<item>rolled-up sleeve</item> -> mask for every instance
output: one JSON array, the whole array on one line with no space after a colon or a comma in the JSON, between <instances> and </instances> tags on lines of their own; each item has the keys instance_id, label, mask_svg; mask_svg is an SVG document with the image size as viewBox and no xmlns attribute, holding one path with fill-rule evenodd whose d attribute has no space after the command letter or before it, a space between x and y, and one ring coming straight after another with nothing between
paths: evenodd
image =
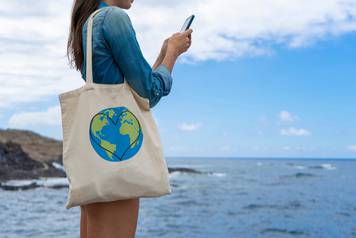
<instances>
[{"instance_id":1,"label":"rolled-up sleeve","mask_svg":"<svg viewBox=\"0 0 356 238\"><path fill-rule=\"evenodd\" d=\"M136 33L132 25L130 18L124 10L117 7L112 7L106 14L103 25L103 35L113 55L114 60L124 75L129 85L141 96L149 99L151 109L158 103L162 96L167 96L171 90L173 80L171 74L166 66L162 64L153 70L143 55L136 37Z\"/></svg>"}]
</instances>

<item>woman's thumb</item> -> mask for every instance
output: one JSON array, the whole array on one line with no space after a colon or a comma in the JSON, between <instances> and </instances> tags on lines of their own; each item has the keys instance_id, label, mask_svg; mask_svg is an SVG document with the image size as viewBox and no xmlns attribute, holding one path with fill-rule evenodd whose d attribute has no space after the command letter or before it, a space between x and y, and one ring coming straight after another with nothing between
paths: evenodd
<instances>
[{"instance_id":1,"label":"woman's thumb","mask_svg":"<svg viewBox=\"0 0 356 238\"><path fill-rule=\"evenodd\" d=\"M194 31L190 28L183 33L187 35L188 35L192 33Z\"/></svg>"}]
</instances>

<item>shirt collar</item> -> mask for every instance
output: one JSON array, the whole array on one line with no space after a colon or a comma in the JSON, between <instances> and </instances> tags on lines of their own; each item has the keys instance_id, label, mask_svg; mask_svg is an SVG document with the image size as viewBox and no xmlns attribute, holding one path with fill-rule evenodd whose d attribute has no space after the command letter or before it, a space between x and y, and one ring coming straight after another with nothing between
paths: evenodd
<instances>
[{"instance_id":1,"label":"shirt collar","mask_svg":"<svg viewBox=\"0 0 356 238\"><path fill-rule=\"evenodd\" d=\"M106 2L100 1L100 3L98 7L98 9L105 7L108 7L109 6Z\"/></svg>"}]
</instances>

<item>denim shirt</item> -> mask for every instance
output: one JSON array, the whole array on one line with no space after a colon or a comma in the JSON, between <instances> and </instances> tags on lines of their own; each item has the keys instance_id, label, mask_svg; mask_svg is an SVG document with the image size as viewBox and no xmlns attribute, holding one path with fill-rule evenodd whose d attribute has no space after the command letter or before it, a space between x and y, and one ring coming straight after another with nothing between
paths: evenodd
<instances>
[{"instance_id":1,"label":"denim shirt","mask_svg":"<svg viewBox=\"0 0 356 238\"><path fill-rule=\"evenodd\" d=\"M123 83L125 77L129 85L142 97L149 99L151 109L158 103L162 96L167 96L171 90L172 84L172 76L165 64L160 64L154 71L145 59L142 53L136 37L136 34L131 21L128 15L123 9L114 6L110 6L104 2L101 2L98 8L104 8L94 17L93 28L93 79L94 83L111 84ZM84 25L82 31L82 41L84 58L83 65L81 69L82 78L86 81L86 40L88 19Z\"/></svg>"}]
</instances>

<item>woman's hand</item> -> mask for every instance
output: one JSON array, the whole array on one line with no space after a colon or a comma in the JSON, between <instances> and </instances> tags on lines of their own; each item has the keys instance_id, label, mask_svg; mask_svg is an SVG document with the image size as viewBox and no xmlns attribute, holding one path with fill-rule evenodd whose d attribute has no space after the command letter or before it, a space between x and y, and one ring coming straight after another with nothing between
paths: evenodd
<instances>
[{"instance_id":1,"label":"woman's hand","mask_svg":"<svg viewBox=\"0 0 356 238\"><path fill-rule=\"evenodd\" d=\"M163 59L164 57L165 56L167 51L168 43L169 38L168 38L164 40L161 50L160 55L162 55Z\"/></svg>"},{"instance_id":2,"label":"woman's hand","mask_svg":"<svg viewBox=\"0 0 356 238\"><path fill-rule=\"evenodd\" d=\"M165 56L167 51L168 43L169 38L168 38L166 39L165 39L161 48L161 50L158 57L157 61L162 61Z\"/></svg>"},{"instance_id":3,"label":"woman's hand","mask_svg":"<svg viewBox=\"0 0 356 238\"><path fill-rule=\"evenodd\" d=\"M173 67L179 55L187 51L191 45L191 41L192 37L191 35L193 30L192 29L188 29L187 31L181 33L181 32L176 33L172 35L172 36L165 40L165 41L167 45L166 47L164 42L162 49L163 50L165 54L162 64L166 65L171 74Z\"/></svg>"},{"instance_id":4,"label":"woman's hand","mask_svg":"<svg viewBox=\"0 0 356 238\"><path fill-rule=\"evenodd\" d=\"M189 29L185 31L181 33L181 32L174 33L172 36L167 39L168 40L167 45L167 51L173 52L175 53L177 57L181 54L187 51L191 45L192 34L193 30L191 29Z\"/></svg>"},{"instance_id":5,"label":"woman's hand","mask_svg":"<svg viewBox=\"0 0 356 238\"><path fill-rule=\"evenodd\" d=\"M160 51L159 55L156 60L153 66L151 67L154 69L156 69L162 62L167 52L168 42L169 38L168 38L165 40L164 41Z\"/></svg>"}]
</instances>

